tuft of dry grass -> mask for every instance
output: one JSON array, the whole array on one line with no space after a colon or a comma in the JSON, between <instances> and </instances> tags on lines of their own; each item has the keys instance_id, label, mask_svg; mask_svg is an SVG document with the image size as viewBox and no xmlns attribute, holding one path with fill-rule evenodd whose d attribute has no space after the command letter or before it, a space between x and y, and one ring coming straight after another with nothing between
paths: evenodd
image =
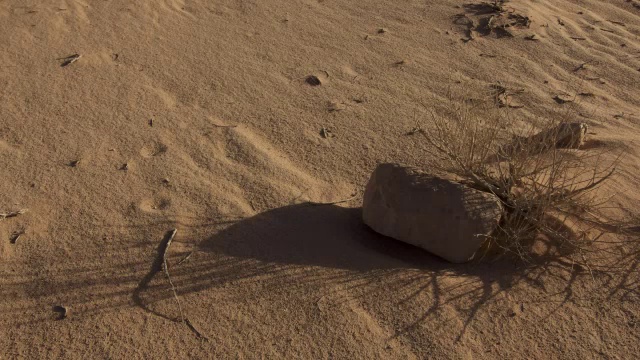
<instances>
[{"instance_id":1,"label":"tuft of dry grass","mask_svg":"<svg viewBox=\"0 0 640 360\"><path fill-rule=\"evenodd\" d=\"M605 251L617 255L626 254L618 247L634 236L627 231L632 228L633 219L610 205L611 196L605 196L597 189L614 175L623 151L606 147L593 148L584 146L590 125L572 121L573 113L569 111L552 119L539 119L532 123L517 122L508 108L499 108L492 99L470 101L450 96L436 108L427 109L430 119L420 132L426 140L430 159L427 164L431 169L456 175L469 186L494 194L503 204L505 212L497 232L488 238L489 248L498 249L503 253L515 254L526 261L533 255L532 245L537 241L553 242L562 254L574 254L577 262L587 266L588 255ZM606 234L614 234L615 242ZM615 247L599 245L615 243Z\"/></svg>"}]
</instances>

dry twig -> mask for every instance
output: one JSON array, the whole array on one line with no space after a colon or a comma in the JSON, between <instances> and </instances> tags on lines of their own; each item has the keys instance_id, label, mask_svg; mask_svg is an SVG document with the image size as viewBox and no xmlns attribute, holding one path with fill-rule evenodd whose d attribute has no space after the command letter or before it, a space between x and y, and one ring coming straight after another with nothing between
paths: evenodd
<instances>
[{"instance_id":1,"label":"dry twig","mask_svg":"<svg viewBox=\"0 0 640 360\"><path fill-rule=\"evenodd\" d=\"M358 193L354 193L351 197L344 199L331 202L308 202L309 205L316 206L329 205L333 205L348 202L353 200L358 197Z\"/></svg>"},{"instance_id":2,"label":"dry twig","mask_svg":"<svg viewBox=\"0 0 640 360\"><path fill-rule=\"evenodd\" d=\"M57 60L63 60L62 64L61 62L61 67L65 67L70 65L72 64L81 58L82 55L78 54L74 54L64 58L60 58Z\"/></svg>"},{"instance_id":3,"label":"dry twig","mask_svg":"<svg viewBox=\"0 0 640 360\"><path fill-rule=\"evenodd\" d=\"M186 256L176 263L176 266L180 265L188 260L192 256L195 251L196 250L189 252Z\"/></svg>"},{"instance_id":4,"label":"dry twig","mask_svg":"<svg viewBox=\"0 0 640 360\"><path fill-rule=\"evenodd\" d=\"M171 278L169 271L167 260L167 255L172 242L177 232L177 229L173 229L168 233L166 237L162 259L162 268L165 275L170 285L179 310L181 322L185 323L196 335L198 338L202 338L208 341L208 338L195 328L191 322L185 315L179 298L177 292L176 288Z\"/></svg>"},{"instance_id":5,"label":"dry twig","mask_svg":"<svg viewBox=\"0 0 640 360\"><path fill-rule=\"evenodd\" d=\"M17 211L13 211L2 213L0 213L0 220L3 220L9 218L15 217L23 214L27 212L29 210L27 209L22 209Z\"/></svg>"}]
</instances>

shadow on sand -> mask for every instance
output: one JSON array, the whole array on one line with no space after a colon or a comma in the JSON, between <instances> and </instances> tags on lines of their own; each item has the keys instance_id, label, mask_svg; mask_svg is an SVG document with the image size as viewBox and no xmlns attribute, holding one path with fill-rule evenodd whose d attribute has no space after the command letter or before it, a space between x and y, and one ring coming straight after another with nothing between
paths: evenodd
<instances>
[{"instance_id":1,"label":"shadow on sand","mask_svg":"<svg viewBox=\"0 0 640 360\"><path fill-rule=\"evenodd\" d=\"M9 286L0 289L0 296L10 301L12 297L27 293L36 304L62 299L84 313L98 312L106 309L134 306L171 320L177 320L177 315L156 304L174 296L161 270L160 261L163 251L160 241L162 234L174 227L184 234L171 249L169 259L171 276L181 296L217 288L223 292L226 285L250 282L260 283L260 287L300 292L302 298L312 289L348 288L346 297L351 299L363 296L385 298L390 305L420 300L421 312L409 323L395 329L396 336L409 332L446 304L462 301L468 307L457 339L462 337L479 310L505 291L521 283L541 289L541 293L555 296L558 308L573 297L572 287L577 278L590 276L588 272L557 258L541 256L533 264L525 265L513 258L454 265L414 247L377 234L364 225L361 219L361 209L345 208L333 205L321 206L298 204L275 209L242 220L191 219L185 223L175 220L136 225L159 240L140 243L139 239L125 239L126 243L146 248L147 258L128 255L129 249L120 247L108 248L101 255L112 259L109 267L73 266L45 275L14 276ZM639 266L636 254L627 268L628 277L612 276L602 278L602 285L612 289L609 296L628 297L630 301L639 296L638 281L633 274ZM2 307L0 313L27 313L30 309ZM548 282L562 285L549 288Z\"/></svg>"}]
</instances>

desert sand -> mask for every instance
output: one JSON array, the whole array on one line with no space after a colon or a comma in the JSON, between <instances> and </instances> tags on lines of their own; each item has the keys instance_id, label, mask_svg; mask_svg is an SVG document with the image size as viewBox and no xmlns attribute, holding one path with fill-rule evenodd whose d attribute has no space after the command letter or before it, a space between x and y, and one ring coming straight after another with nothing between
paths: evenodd
<instances>
[{"instance_id":1,"label":"desert sand","mask_svg":"<svg viewBox=\"0 0 640 360\"><path fill-rule=\"evenodd\" d=\"M483 21L479 0L292 0L158 0L44 1L1 0L0 9L0 212L28 209L26 213L0 221L0 359L87 358L235 358L490 359L501 358L632 359L640 354L640 280L637 257L617 273L593 273L562 258L542 257L533 265L506 259L453 265L429 254L372 232L361 221L362 188L379 162L399 162L415 166L425 165L424 139L406 134L428 120L427 109L441 100L452 86L481 95L497 82L514 91L513 117L524 122L562 112L571 102L576 120L588 122L597 146L627 146L618 174L605 188L623 193L615 203L634 212L640 210L640 0L511 0L505 7L532 20L529 27L512 28L511 34L469 33L469 21ZM159 261L163 239L172 228L177 230L166 257L182 313ZM356 197L334 205L312 206L308 202L335 202Z\"/></svg>"}]
</instances>

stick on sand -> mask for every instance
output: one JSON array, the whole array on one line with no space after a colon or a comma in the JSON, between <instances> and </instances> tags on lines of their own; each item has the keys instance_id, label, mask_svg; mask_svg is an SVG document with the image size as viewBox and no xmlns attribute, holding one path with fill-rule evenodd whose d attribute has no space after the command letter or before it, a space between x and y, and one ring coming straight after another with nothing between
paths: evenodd
<instances>
[{"instance_id":1,"label":"stick on sand","mask_svg":"<svg viewBox=\"0 0 640 360\"><path fill-rule=\"evenodd\" d=\"M344 199L331 202L310 202L307 204L314 206L330 205L334 205L342 203L348 202L355 199L358 195L358 193L356 193L351 196L351 197Z\"/></svg>"},{"instance_id":2,"label":"stick on sand","mask_svg":"<svg viewBox=\"0 0 640 360\"><path fill-rule=\"evenodd\" d=\"M4 220L3 219L15 217L23 214L27 212L27 209L21 209L21 210L3 213L0 213L0 220Z\"/></svg>"},{"instance_id":3,"label":"stick on sand","mask_svg":"<svg viewBox=\"0 0 640 360\"><path fill-rule=\"evenodd\" d=\"M195 328L189 319L185 315L181 303L177 294L176 288L170 276L167 260L167 255L172 242L177 232L177 229L173 229L166 235L165 240L164 249L162 259L162 268L167 278L170 285L179 310L181 322L185 323L196 335L198 337L203 339L208 340L208 338Z\"/></svg>"},{"instance_id":4,"label":"stick on sand","mask_svg":"<svg viewBox=\"0 0 640 360\"><path fill-rule=\"evenodd\" d=\"M58 59L59 60L63 60L61 67L65 67L70 65L77 61L77 60L81 58L82 55L78 54L74 54L67 57Z\"/></svg>"}]
</instances>

